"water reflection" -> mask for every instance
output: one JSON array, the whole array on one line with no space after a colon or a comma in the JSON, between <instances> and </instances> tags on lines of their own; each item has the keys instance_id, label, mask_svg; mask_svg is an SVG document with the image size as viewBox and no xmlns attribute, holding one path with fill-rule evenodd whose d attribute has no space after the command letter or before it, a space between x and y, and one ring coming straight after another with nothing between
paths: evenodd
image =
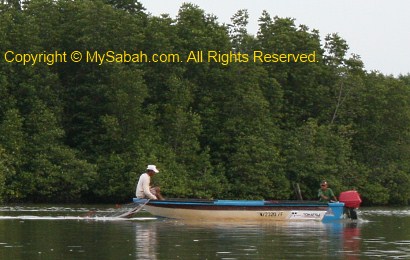
<instances>
[{"instance_id":1,"label":"water reflection","mask_svg":"<svg viewBox=\"0 0 410 260\"><path fill-rule=\"evenodd\" d=\"M157 260L157 241L158 243L157 234L157 225L150 223L136 223L134 227L135 233L136 255L136 259L142 259Z\"/></svg>"},{"instance_id":2,"label":"water reflection","mask_svg":"<svg viewBox=\"0 0 410 260\"><path fill-rule=\"evenodd\" d=\"M346 259L352 259L350 260L359 259L360 254L361 242L361 234L359 226L358 228L358 223L349 223L344 227L343 232L343 252L345 252Z\"/></svg>"},{"instance_id":3,"label":"water reflection","mask_svg":"<svg viewBox=\"0 0 410 260\"><path fill-rule=\"evenodd\" d=\"M359 222L335 222L333 223L327 223L325 224L327 232L328 238L329 239L327 245L328 247L326 251L328 251L330 255L341 256L345 259L360 259L361 245L361 231ZM335 245L335 247L331 246Z\"/></svg>"},{"instance_id":4,"label":"water reflection","mask_svg":"<svg viewBox=\"0 0 410 260\"><path fill-rule=\"evenodd\" d=\"M272 259L305 258L314 257L338 259L359 259L361 247L361 232L359 223L337 223L299 222L251 223L233 223L181 222L169 220L149 222L135 224L136 259L241 259L245 258L260 259Z\"/></svg>"}]
</instances>

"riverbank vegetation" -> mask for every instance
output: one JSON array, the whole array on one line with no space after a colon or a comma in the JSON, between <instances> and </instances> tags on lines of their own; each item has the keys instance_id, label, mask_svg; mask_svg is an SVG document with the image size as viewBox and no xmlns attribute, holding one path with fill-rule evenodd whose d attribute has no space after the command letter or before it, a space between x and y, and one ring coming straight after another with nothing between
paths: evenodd
<instances>
[{"instance_id":1,"label":"riverbank vegetation","mask_svg":"<svg viewBox=\"0 0 410 260\"><path fill-rule=\"evenodd\" d=\"M122 0L70 1L33 0L29 1L2 1L0 6L0 190L2 199L7 202L117 202L129 200L134 195L135 183L147 164L155 164L162 170L153 180L167 197L254 199L294 199L294 184L299 183L304 199L315 199L320 181L325 178L337 193L349 189L357 189L367 205L410 204L410 74L396 77L366 71L360 57L348 53L348 43L337 34L327 35L323 41L319 32L304 25L297 25L295 19L274 17L266 11L260 15L258 34L252 35L247 32L248 15L246 10L238 10L229 25L219 23L216 17L205 13L200 7L189 4L182 5L176 18L150 15L138 2ZM112 62L108 59L101 65L90 58L87 63L86 54L108 53L113 54L146 54L149 58L156 54L177 54L181 60L164 62ZM253 51L271 54L314 55L314 61L294 62L252 62ZM22 65L17 54L66 54L66 63L59 59L51 65L44 62ZM248 62L233 59L223 62L206 59L209 50L216 59L218 54L247 54ZM84 55L80 62L70 61L75 50ZM188 55L202 50L203 60L196 56L187 62Z\"/></svg>"}]
</instances>

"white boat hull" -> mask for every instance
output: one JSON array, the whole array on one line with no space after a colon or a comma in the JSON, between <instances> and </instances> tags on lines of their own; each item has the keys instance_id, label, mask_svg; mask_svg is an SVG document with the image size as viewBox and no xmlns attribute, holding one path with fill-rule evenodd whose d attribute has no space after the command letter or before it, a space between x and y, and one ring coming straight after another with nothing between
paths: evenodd
<instances>
[{"instance_id":1,"label":"white boat hull","mask_svg":"<svg viewBox=\"0 0 410 260\"><path fill-rule=\"evenodd\" d=\"M192 209L170 208L147 205L144 207L148 212L156 216L177 219L192 220L199 221L197 220L209 221L216 220L239 221L247 220L248 221L303 221L310 220L321 221L326 214L326 210L210 210Z\"/></svg>"}]
</instances>

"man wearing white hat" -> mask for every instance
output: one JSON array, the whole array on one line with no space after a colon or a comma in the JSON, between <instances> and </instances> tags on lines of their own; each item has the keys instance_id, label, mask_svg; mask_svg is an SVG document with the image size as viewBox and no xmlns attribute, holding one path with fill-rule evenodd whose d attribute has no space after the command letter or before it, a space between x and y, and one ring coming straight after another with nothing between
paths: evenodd
<instances>
[{"instance_id":1,"label":"man wearing white hat","mask_svg":"<svg viewBox=\"0 0 410 260\"><path fill-rule=\"evenodd\" d=\"M161 194L160 193L160 188L158 187L150 187L150 180L152 176L159 172L159 171L155 165L148 165L147 168L147 172L142 174L139 179L136 190L136 197L139 198L146 198L155 200L159 199L163 200L163 198Z\"/></svg>"}]
</instances>

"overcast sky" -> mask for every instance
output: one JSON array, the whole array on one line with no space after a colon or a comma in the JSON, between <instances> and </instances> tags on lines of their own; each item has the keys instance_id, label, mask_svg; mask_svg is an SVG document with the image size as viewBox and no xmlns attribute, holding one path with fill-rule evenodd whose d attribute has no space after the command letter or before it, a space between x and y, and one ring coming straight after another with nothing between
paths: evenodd
<instances>
[{"instance_id":1,"label":"overcast sky","mask_svg":"<svg viewBox=\"0 0 410 260\"><path fill-rule=\"evenodd\" d=\"M296 18L296 25L303 24L312 29L318 29L322 38L329 33L337 33L346 40L350 47L349 52L360 55L367 71L377 70L385 74L397 75L410 73L410 0L190 0L140 0L149 13L155 16L162 14L169 14L175 18L182 3L189 2L197 5L207 13L216 15L220 23L229 23L232 16L238 9L247 9L250 14L248 32L255 35L258 29L258 20L264 9L272 16Z\"/></svg>"}]
</instances>

